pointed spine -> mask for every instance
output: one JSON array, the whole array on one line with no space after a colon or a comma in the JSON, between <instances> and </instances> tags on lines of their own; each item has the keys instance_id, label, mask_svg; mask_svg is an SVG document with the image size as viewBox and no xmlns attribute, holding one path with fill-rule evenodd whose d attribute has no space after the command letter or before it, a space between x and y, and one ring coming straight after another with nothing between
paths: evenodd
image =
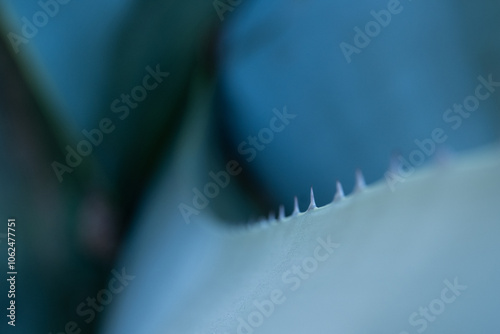
<instances>
[{"instance_id":1,"label":"pointed spine","mask_svg":"<svg viewBox=\"0 0 500 334\"><path fill-rule=\"evenodd\" d=\"M358 168L355 173L355 186L354 191L355 193L363 191L366 187L366 183L365 182L364 177L360 169Z\"/></svg>"},{"instance_id":2,"label":"pointed spine","mask_svg":"<svg viewBox=\"0 0 500 334\"><path fill-rule=\"evenodd\" d=\"M280 205L279 210L279 218L277 218L281 221L284 221L285 219L285 210L283 205Z\"/></svg>"},{"instance_id":3,"label":"pointed spine","mask_svg":"<svg viewBox=\"0 0 500 334\"><path fill-rule=\"evenodd\" d=\"M337 202L342 200L345 197L343 189L341 184L338 180L336 183L336 193L334 197L333 202Z\"/></svg>"},{"instance_id":4,"label":"pointed spine","mask_svg":"<svg viewBox=\"0 0 500 334\"><path fill-rule=\"evenodd\" d=\"M311 186L310 193L310 204L308 208L308 212L309 211L313 210L317 208L315 201L313 189Z\"/></svg>"},{"instance_id":5,"label":"pointed spine","mask_svg":"<svg viewBox=\"0 0 500 334\"><path fill-rule=\"evenodd\" d=\"M296 196L294 198L294 208L292 214L292 216L296 216L300 213L298 204L298 200Z\"/></svg>"}]
</instances>

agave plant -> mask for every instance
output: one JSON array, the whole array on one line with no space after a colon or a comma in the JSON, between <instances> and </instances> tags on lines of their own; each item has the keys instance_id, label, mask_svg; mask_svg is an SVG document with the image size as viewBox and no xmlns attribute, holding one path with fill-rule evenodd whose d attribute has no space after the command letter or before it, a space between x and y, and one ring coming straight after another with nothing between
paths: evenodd
<instances>
[{"instance_id":1,"label":"agave plant","mask_svg":"<svg viewBox=\"0 0 500 334\"><path fill-rule=\"evenodd\" d=\"M499 280L499 136L500 74L498 41L494 40L500 8L495 2L468 3L447 1L436 3L389 1L381 2L235 1L74 2L59 0L43 0L35 3L1 1L0 102L1 209L3 220L15 219L17 262L15 323L1 323L2 333L204 333L462 333L495 331L500 290L495 286ZM6 231L0 230L0 248L7 253ZM5 306L14 298L3 296Z\"/></svg>"}]
</instances>

